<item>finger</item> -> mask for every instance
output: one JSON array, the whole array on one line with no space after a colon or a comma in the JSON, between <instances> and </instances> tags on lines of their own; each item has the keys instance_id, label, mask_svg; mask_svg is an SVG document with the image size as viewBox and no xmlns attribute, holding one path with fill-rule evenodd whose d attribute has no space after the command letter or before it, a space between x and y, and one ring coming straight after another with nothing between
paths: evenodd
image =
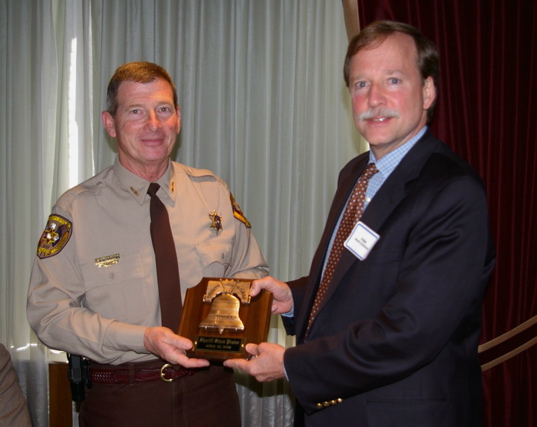
<instances>
[{"instance_id":1,"label":"finger","mask_svg":"<svg viewBox=\"0 0 537 427\"><path fill-rule=\"evenodd\" d=\"M190 358L183 354L178 357L177 356L176 364L178 364L186 368L199 368L206 367L210 365L210 363L208 360L195 358Z\"/></svg>"},{"instance_id":2,"label":"finger","mask_svg":"<svg viewBox=\"0 0 537 427\"><path fill-rule=\"evenodd\" d=\"M189 339L176 334L170 331L170 333L166 335L165 339L163 341L168 345L173 347L179 351L183 353L187 350L190 350L193 346L193 342Z\"/></svg>"},{"instance_id":3,"label":"finger","mask_svg":"<svg viewBox=\"0 0 537 427\"><path fill-rule=\"evenodd\" d=\"M190 339L179 336L179 340L177 340L177 347L178 347L183 350L188 350L192 349L193 345L193 343Z\"/></svg>"},{"instance_id":4,"label":"finger","mask_svg":"<svg viewBox=\"0 0 537 427\"><path fill-rule=\"evenodd\" d=\"M258 356L259 354L259 346L256 344L250 343L248 344L247 344L245 348L248 353L253 356Z\"/></svg>"},{"instance_id":5,"label":"finger","mask_svg":"<svg viewBox=\"0 0 537 427\"><path fill-rule=\"evenodd\" d=\"M229 359L223 362L224 366L231 368L238 369L242 370L248 373L249 373L249 363L247 360L243 359Z\"/></svg>"},{"instance_id":6,"label":"finger","mask_svg":"<svg viewBox=\"0 0 537 427\"><path fill-rule=\"evenodd\" d=\"M260 282L261 279L257 279L252 282L250 289L250 296L253 297L254 297L259 294L260 291L262 290Z\"/></svg>"},{"instance_id":7,"label":"finger","mask_svg":"<svg viewBox=\"0 0 537 427\"><path fill-rule=\"evenodd\" d=\"M266 276L263 278L254 280L252 283L252 289L255 290L255 294L259 293L262 289L266 289L268 291L272 292L277 285L278 281L271 276Z\"/></svg>"}]
</instances>

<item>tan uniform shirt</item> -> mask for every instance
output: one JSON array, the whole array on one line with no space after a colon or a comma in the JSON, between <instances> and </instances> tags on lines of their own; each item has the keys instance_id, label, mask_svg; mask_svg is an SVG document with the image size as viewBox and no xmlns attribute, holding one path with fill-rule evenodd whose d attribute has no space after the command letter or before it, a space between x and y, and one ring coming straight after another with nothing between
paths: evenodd
<instances>
[{"instance_id":1,"label":"tan uniform shirt","mask_svg":"<svg viewBox=\"0 0 537 427\"><path fill-rule=\"evenodd\" d=\"M27 311L30 324L42 342L50 347L87 357L97 362L117 364L154 358L143 346L144 327L161 325L161 320L154 253L151 241L148 186L149 182L129 172L116 160L116 164L63 194L54 207L40 242L30 281ZM191 168L170 161L170 167L158 183L162 186L157 193L168 210L178 258L183 299L187 288L197 285L203 277L231 277L256 278L268 275L268 267L248 224L237 205L231 204L232 197L226 184L210 171ZM221 231L211 227L213 211L221 218Z\"/></svg>"}]
</instances>

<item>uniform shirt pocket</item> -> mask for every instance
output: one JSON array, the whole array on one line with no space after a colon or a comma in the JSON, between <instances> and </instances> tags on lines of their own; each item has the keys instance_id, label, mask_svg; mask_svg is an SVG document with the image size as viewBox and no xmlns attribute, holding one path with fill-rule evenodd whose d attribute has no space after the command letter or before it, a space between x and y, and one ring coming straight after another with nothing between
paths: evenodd
<instances>
[{"instance_id":1,"label":"uniform shirt pocket","mask_svg":"<svg viewBox=\"0 0 537 427\"><path fill-rule=\"evenodd\" d=\"M142 261L139 254L133 254L121 255L118 263L100 267L94 263L81 266L86 292L84 306L90 310L98 313L105 317L125 322L137 324L146 317L148 304L151 300L145 278Z\"/></svg>"},{"instance_id":2,"label":"uniform shirt pocket","mask_svg":"<svg viewBox=\"0 0 537 427\"><path fill-rule=\"evenodd\" d=\"M201 243L196 246L197 253L202 270L202 275L205 277L225 277L231 263L231 259L232 245L229 243Z\"/></svg>"}]
</instances>

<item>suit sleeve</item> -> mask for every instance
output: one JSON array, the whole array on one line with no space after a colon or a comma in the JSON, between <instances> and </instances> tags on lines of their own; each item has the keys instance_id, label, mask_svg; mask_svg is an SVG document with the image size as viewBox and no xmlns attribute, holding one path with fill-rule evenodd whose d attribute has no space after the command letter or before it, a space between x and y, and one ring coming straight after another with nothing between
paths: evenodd
<instances>
[{"instance_id":1,"label":"suit sleeve","mask_svg":"<svg viewBox=\"0 0 537 427\"><path fill-rule=\"evenodd\" d=\"M292 292L293 298L293 316L288 316L282 315L282 321L288 335L296 335L295 320L295 315L300 312L303 301L308 279L308 277L306 276L299 279L293 281L287 282Z\"/></svg>"}]
</instances>

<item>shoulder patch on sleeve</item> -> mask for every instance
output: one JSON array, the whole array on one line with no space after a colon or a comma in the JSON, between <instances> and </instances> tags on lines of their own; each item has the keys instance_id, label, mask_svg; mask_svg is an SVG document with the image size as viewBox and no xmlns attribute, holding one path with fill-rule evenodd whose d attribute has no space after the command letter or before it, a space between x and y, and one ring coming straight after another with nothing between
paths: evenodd
<instances>
[{"instance_id":1,"label":"shoulder patch on sleeve","mask_svg":"<svg viewBox=\"0 0 537 427\"><path fill-rule=\"evenodd\" d=\"M59 215L50 215L45 229L41 237L38 245L37 256L41 259L47 258L58 254L68 242L71 236L72 224L69 220Z\"/></svg>"},{"instance_id":2,"label":"shoulder patch on sleeve","mask_svg":"<svg viewBox=\"0 0 537 427\"><path fill-rule=\"evenodd\" d=\"M243 223L247 228L251 228L251 225L243 213L240 207L236 201L233 195L230 193L230 197L233 211L234 217Z\"/></svg>"}]
</instances>

